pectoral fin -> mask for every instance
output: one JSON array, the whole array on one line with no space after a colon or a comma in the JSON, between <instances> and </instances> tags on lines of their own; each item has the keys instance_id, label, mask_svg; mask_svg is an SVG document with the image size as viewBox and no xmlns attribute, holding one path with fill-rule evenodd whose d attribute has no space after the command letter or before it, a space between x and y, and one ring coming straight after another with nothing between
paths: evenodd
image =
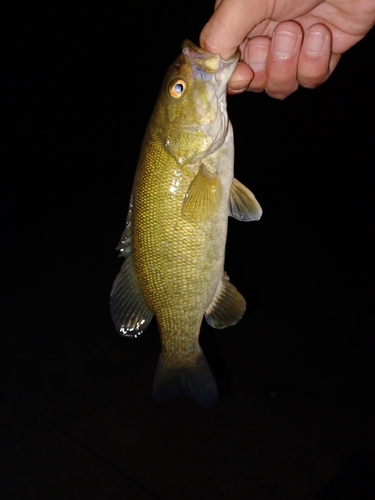
<instances>
[{"instance_id":1,"label":"pectoral fin","mask_svg":"<svg viewBox=\"0 0 375 500\"><path fill-rule=\"evenodd\" d=\"M242 317L246 308L246 301L234 286L230 283L229 278L226 273L224 273L220 285L212 302L206 312L205 317L209 325L215 328L220 329L236 324Z\"/></svg>"},{"instance_id":2,"label":"pectoral fin","mask_svg":"<svg viewBox=\"0 0 375 500\"><path fill-rule=\"evenodd\" d=\"M136 338L146 329L150 322L153 315L142 295L131 255L126 260L123 265L113 284L110 296L110 306L111 316L117 330L122 336Z\"/></svg>"},{"instance_id":3,"label":"pectoral fin","mask_svg":"<svg viewBox=\"0 0 375 500\"><path fill-rule=\"evenodd\" d=\"M202 165L197 174L191 183L185 196L182 208L182 213L183 217L192 222L200 222L209 219L219 208L222 198L222 191L219 176L212 174Z\"/></svg>"},{"instance_id":4,"label":"pectoral fin","mask_svg":"<svg viewBox=\"0 0 375 500\"><path fill-rule=\"evenodd\" d=\"M233 179L230 194L230 202L229 215L240 221L250 221L259 220L262 215L262 209L259 204L254 195L251 191L236 179Z\"/></svg>"}]
</instances>

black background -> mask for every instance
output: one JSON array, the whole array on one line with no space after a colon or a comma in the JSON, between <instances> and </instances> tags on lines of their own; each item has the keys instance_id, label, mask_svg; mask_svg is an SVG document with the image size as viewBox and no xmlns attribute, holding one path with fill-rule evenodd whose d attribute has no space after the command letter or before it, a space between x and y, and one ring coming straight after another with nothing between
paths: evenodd
<instances>
[{"instance_id":1,"label":"black background","mask_svg":"<svg viewBox=\"0 0 375 500\"><path fill-rule=\"evenodd\" d=\"M260 222L248 224L230 220L225 269L248 303L247 313L237 326L218 332L202 324L201 343L217 378L222 399L214 409L201 409L190 401L173 401L159 406L151 400L151 386L160 348L155 323L135 342L117 337L108 312L108 292L121 263L114 252L125 222L129 196L143 134L167 67L177 57L184 37L198 42L199 32L212 12L212 4L193 1L186 5L167 1L151 4L54 2L42 9L29 4L1 14L0 96L2 305L1 354L2 380L2 499L109 499L235 499L375 498L374 385L374 136L375 38L373 32L344 56L334 73L322 87L312 91L301 89L281 103L262 93L228 97L228 111L234 128L236 151L235 176L255 193L265 212Z\"/></svg>"}]
</instances>

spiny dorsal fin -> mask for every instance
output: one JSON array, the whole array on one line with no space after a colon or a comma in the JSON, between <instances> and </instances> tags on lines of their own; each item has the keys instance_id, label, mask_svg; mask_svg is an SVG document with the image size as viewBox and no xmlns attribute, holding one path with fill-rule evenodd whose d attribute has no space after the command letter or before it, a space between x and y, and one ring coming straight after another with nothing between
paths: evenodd
<instances>
[{"instance_id":1,"label":"spiny dorsal fin","mask_svg":"<svg viewBox=\"0 0 375 500\"><path fill-rule=\"evenodd\" d=\"M259 220L262 215L262 209L259 204L254 195L251 191L236 179L233 179L230 194L230 200L229 215L240 221L250 221Z\"/></svg>"},{"instance_id":2,"label":"spiny dorsal fin","mask_svg":"<svg viewBox=\"0 0 375 500\"><path fill-rule=\"evenodd\" d=\"M127 257L130 255L131 247L131 228L132 220L133 198L133 194L131 194L125 228L123 232L119 242L115 250L119 250L120 252L118 257Z\"/></svg>"},{"instance_id":3,"label":"spiny dorsal fin","mask_svg":"<svg viewBox=\"0 0 375 500\"><path fill-rule=\"evenodd\" d=\"M212 174L202 164L197 174L192 181L185 196L182 208L182 213L183 217L192 222L200 222L209 219L218 209L220 205L222 197L222 191L219 176Z\"/></svg>"},{"instance_id":4,"label":"spiny dorsal fin","mask_svg":"<svg viewBox=\"0 0 375 500\"><path fill-rule=\"evenodd\" d=\"M206 312L205 317L209 325L215 328L220 329L236 324L242 317L246 309L246 302L242 295L238 291L235 286L230 283L229 278L225 272L224 273L220 285L212 302Z\"/></svg>"},{"instance_id":5,"label":"spiny dorsal fin","mask_svg":"<svg viewBox=\"0 0 375 500\"><path fill-rule=\"evenodd\" d=\"M123 264L119 273L114 281L110 296L110 306L111 316L117 330L122 336L136 338L147 328L153 316L151 311L143 298L136 274L131 254Z\"/></svg>"}]
</instances>

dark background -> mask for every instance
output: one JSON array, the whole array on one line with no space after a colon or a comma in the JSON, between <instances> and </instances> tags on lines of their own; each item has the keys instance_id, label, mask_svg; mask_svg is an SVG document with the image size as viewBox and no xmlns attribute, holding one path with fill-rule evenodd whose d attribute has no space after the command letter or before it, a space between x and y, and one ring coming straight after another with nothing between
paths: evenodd
<instances>
[{"instance_id":1,"label":"dark background","mask_svg":"<svg viewBox=\"0 0 375 500\"><path fill-rule=\"evenodd\" d=\"M40 499L162 499L375 499L374 362L374 138L375 38L373 32L345 55L329 81L314 91L301 89L281 103L261 93L229 97L228 110L234 127L236 150L235 176L255 193L265 212L259 223L243 224L230 219L226 271L248 302L247 313L237 326L219 332L202 324L201 343L218 380L222 398L214 409L202 409L190 401L176 400L158 406L151 398L152 381L160 349L155 322L136 342L117 337L109 316L108 293L120 265L115 249L125 223L129 196L143 134L166 69L178 54L184 37L198 42L199 33L211 13L214 4L194 1L186 5L168 1L149 3L54 2L40 10L31 4L1 13L0 96L0 155L2 288L1 313L1 456L0 497L7 500Z\"/></svg>"}]
</instances>

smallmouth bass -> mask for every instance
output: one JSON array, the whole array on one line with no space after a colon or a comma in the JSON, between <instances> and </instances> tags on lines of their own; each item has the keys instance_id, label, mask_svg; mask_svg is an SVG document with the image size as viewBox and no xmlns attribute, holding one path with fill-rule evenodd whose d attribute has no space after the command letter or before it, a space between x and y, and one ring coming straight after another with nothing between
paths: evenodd
<instances>
[{"instance_id":1,"label":"smallmouth bass","mask_svg":"<svg viewBox=\"0 0 375 500\"><path fill-rule=\"evenodd\" d=\"M233 177L234 149L232 127L227 115L226 102L227 83L238 62L238 53L226 61L185 40L182 45L182 52L167 72L156 104L145 133L134 181L125 228L117 249L125 260L113 284L110 299L111 316L118 332L123 336L136 338L146 329L155 314L162 346L153 386L153 395L158 402L180 396L192 397L200 405L209 407L217 402L218 392L215 380L199 344L199 335L203 316L212 327L221 329L234 324L243 316L246 306L244 298L231 283L224 270L225 248L229 215L241 221L259 220L263 211L251 191Z\"/></svg>"}]
</instances>

